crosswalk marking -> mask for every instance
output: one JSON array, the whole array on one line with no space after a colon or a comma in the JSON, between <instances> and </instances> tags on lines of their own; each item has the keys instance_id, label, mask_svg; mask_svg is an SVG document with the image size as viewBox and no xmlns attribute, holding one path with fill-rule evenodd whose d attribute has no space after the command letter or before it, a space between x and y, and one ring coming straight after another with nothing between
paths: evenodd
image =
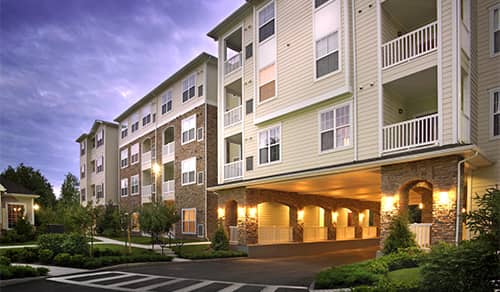
<instances>
[{"instance_id":1,"label":"crosswalk marking","mask_svg":"<svg viewBox=\"0 0 500 292\"><path fill-rule=\"evenodd\" d=\"M219 291L220 292L232 292L244 286L244 284L234 284L232 285L227 287Z\"/></svg>"},{"instance_id":2,"label":"crosswalk marking","mask_svg":"<svg viewBox=\"0 0 500 292\"><path fill-rule=\"evenodd\" d=\"M131 284L137 283L154 279L157 277L149 276L148 277L137 279L127 281L123 282L121 282L109 285L108 286L112 287L125 286Z\"/></svg>"},{"instance_id":3,"label":"crosswalk marking","mask_svg":"<svg viewBox=\"0 0 500 292\"><path fill-rule=\"evenodd\" d=\"M263 292L273 292L275 291L280 287L276 286L267 286L262 290L260 291Z\"/></svg>"},{"instance_id":4,"label":"crosswalk marking","mask_svg":"<svg viewBox=\"0 0 500 292\"><path fill-rule=\"evenodd\" d=\"M156 284L153 284L148 286L140 287L140 290L145 291L152 291L152 290L160 287L169 285L174 284L185 280L183 279L174 279L168 281ZM137 290L139 290L138 288Z\"/></svg>"},{"instance_id":5,"label":"crosswalk marking","mask_svg":"<svg viewBox=\"0 0 500 292\"><path fill-rule=\"evenodd\" d=\"M188 292L204 287L216 282L210 281L203 281L203 282L196 284L180 289L179 289L174 292Z\"/></svg>"},{"instance_id":6,"label":"crosswalk marking","mask_svg":"<svg viewBox=\"0 0 500 292\"><path fill-rule=\"evenodd\" d=\"M128 277L132 276L129 274L121 274L123 275L114 276L105 278L91 279L93 280L82 281L85 283L93 283L102 281L113 280Z\"/></svg>"}]
</instances>

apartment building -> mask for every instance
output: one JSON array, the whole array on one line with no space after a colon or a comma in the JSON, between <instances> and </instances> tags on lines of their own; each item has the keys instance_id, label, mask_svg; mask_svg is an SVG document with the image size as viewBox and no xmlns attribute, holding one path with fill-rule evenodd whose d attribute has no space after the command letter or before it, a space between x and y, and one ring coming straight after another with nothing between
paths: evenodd
<instances>
[{"instance_id":1,"label":"apartment building","mask_svg":"<svg viewBox=\"0 0 500 292\"><path fill-rule=\"evenodd\" d=\"M202 53L147 94L117 117L115 121L120 125L118 144L116 150L119 154L119 200L121 209L133 211L142 205L156 201L174 203L182 219L174 229L176 238L206 237L212 234L216 225L216 200L213 193L207 192L206 186L217 184L217 58L206 53Z\"/></svg>"},{"instance_id":2,"label":"apartment building","mask_svg":"<svg viewBox=\"0 0 500 292\"><path fill-rule=\"evenodd\" d=\"M96 120L88 133L84 133L75 140L80 146L80 201L82 205L86 205L90 201L95 205L104 205L108 203L118 204L118 156L117 152L118 146L118 124L100 120Z\"/></svg>"},{"instance_id":3,"label":"apartment building","mask_svg":"<svg viewBox=\"0 0 500 292\"><path fill-rule=\"evenodd\" d=\"M404 212L410 213L411 228L423 248L439 241L453 242L469 236L462 223L460 213L474 208L473 195L500 184L500 5L498 1L442 0L305 0L299 1L269 0L247 2L208 33L218 44L218 184L208 189L217 193L219 218L224 220L232 244L248 249L250 255L290 248L296 254L309 251L331 250L333 245L356 246L361 242L376 245L383 243L391 217Z\"/></svg>"}]
</instances>

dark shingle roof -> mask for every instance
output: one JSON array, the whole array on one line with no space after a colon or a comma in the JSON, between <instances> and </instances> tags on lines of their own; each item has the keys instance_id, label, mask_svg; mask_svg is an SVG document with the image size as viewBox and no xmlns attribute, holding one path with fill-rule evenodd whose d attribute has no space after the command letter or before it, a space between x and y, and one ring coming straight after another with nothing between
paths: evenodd
<instances>
[{"instance_id":1,"label":"dark shingle roof","mask_svg":"<svg viewBox=\"0 0 500 292\"><path fill-rule=\"evenodd\" d=\"M7 193L26 194L32 195L35 193L34 192L29 190L23 186L13 182L1 176L0 177L0 184L4 186L7 190Z\"/></svg>"}]
</instances>

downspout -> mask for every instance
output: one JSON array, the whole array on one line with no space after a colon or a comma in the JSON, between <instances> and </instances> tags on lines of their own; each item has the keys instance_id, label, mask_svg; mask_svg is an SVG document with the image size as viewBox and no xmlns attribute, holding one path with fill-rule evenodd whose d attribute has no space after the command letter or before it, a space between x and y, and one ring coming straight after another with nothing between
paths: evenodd
<instances>
[{"instance_id":1,"label":"downspout","mask_svg":"<svg viewBox=\"0 0 500 292\"><path fill-rule=\"evenodd\" d=\"M468 161L469 161L477 156L478 156L479 152L475 151L473 155L469 157L459 161L457 165L457 189L456 194L457 192L456 209L456 229L455 244L458 245L459 241L460 228L461 218L461 207L460 209L461 203L461 177L460 175L461 165Z\"/></svg>"},{"instance_id":2,"label":"downspout","mask_svg":"<svg viewBox=\"0 0 500 292\"><path fill-rule=\"evenodd\" d=\"M358 160L358 154L357 131L357 64L356 43L355 38L356 40L355 16L355 1L351 1L351 5L352 37L352 49L353 55L352 59L353 65L353 125L354 147L353 152L354 150L354 155L353 160L356 161Z\"/></svg>"}]
</instances>

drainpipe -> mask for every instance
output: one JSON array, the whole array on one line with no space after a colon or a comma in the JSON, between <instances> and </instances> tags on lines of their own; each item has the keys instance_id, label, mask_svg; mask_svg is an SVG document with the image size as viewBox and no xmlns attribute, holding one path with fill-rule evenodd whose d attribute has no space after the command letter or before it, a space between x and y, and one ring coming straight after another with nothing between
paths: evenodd
<instances>
[{"instance_id":1,"label":"drainpipe","mask_svg":"<svg viewBox=\"0 0 500 292\"><path fill-rule=\"evenodd\" d=\"M460 173L461 165L470 160L478 156L479 152L475 151L473 155L458 162L457 167L457 197L456 204L457 202L456 211L456 229L455 244L458 245L459 241L459 236L460 232L459 232L461 225L460 227L461 219L461 207L460 209L461 201L461 179Z\"/></svg>"},{"instance_id":2,"label":"drainpipe","mask_svg":"<svg viewBox=\"0 0 500 292\"><path fill-rule=\"evenodd\" d=\"M353 122L353 129L354 157L354 161L358 161L358 154L357 131L357 89L357 68L356 39L355 14L355 1L351 1L351 5L352 35L352 47L353 55L352 59L353 65Z\"/></svg>"}]
</instances>

